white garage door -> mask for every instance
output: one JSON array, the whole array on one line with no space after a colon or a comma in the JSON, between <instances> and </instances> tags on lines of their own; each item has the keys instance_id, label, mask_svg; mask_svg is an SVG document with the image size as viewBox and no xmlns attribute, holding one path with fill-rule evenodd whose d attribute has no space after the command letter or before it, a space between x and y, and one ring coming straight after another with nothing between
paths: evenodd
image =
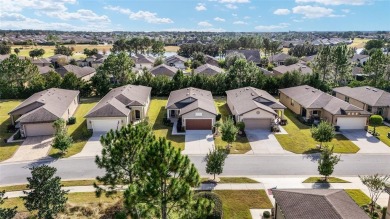
<instances>
[{"instance_id":1,"label":"white garage door","mask_svg":"<svg viewBox=\"0 0 390 219\"><path fill-rule=\"evenodd\" d=\"M120 120L91 120L93 132L107 132L111 130L112 129L116 130L117 129L120 127Z\"/></svg>"},{"instance_id":2,"label":"white garage door","mask_svg":"<svg viewBox=\"0 0 390 219\"><path fill-rule=\"evenodd\" d=\"M268 118L264 119L256 119L252 118L254 119L243 119L243 121L245 124L245 129L251 130L256 129L270 129L271 125L271 119Z\"/></svg>"},{"instance_id":3,"label":"white garage door","mask_svg":"<svg viewBox=\"0 0 390 219\"><path fill-rule=\"evenodd\" d=\"M25 133L26 137L31 136L40 136L53 135L55 131L55 130L53 127L53 123L38 123L36 124L24 124Z\"/></svg>"},{"instance_id":4,"label":"white garage door","mask_svg":"<svg viewBox=\"0 0 390 219\"><path fill-rule=\"evenodd\" d=\"M340 129L364 129L364 126L365 128L367 118L363 117L341 117L337 118L337 125L340 126Z\"/></svg>"}]
</instances>

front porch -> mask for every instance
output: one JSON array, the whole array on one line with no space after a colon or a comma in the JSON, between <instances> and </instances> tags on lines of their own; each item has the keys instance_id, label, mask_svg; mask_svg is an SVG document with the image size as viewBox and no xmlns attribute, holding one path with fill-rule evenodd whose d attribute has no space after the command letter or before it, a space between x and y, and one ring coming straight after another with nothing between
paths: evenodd
<instances>
[{"instance_id":1,"label":"front porch","mask_svg":"<svg viewBox=\"0 0 390 219\"><path fill-rule=\"evenodd\" d=\"M172 122L176 121L175 120L177 121L179 117L180 113L180 109L167 109L167 119L168 119Z\"/></svg>"}]
</instances>

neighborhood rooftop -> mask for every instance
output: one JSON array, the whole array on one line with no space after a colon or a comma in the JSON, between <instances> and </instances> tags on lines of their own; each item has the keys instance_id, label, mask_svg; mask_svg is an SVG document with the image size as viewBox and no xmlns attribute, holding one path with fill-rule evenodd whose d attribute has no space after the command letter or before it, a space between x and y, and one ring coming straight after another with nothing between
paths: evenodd
<instances>
[{"instance_id":1,"label":"neighborhood rooftop","mask_svg":"<svg viewBox=\"0 0 390 219\"><path fill-rule=\"evenodd\" d=\"M78 78L82 78L88 75L92 74L96 72L96 69L95 69L91 67L85 66L86 67L81 67L74 65L69 64L64 66L56 70L61 76L64 76L66 73L71 72L75 74Z\"/></svg>"},{"instance_id":2,"label":"neighborhood rooftop","mask_svg":"<svg viewBox=\"0 0 390 219\"><path fill-rule=\"evenodd\" d=\"M390 106L390 93L387 92L379 89L367 86L364 86L360 87L356 87L352 88L348 87L340 87L332 89L334 90L334 91L342 94L372 106L376 106L381 107L386 106Z\"/></svg>"},{"instance_id":3,"label":"neighborhood rooftop","mask_svg":"<svg viewBox=\"0 0 390 219\"><path fill-rule=\"evenodd\" d=\"M244 55L247 61L251 61L258 64L261 62L261 59L259 50L228 50L227 49L226 54L234 53L235 52L240 53Z\"/></svg>"}]
</instances>

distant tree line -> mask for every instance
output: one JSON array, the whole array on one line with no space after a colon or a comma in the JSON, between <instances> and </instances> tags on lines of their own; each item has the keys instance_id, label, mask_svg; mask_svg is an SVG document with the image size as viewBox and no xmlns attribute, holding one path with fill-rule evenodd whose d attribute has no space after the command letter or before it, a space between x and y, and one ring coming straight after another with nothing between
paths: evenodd
<instances>
[{"instance_id":1,"label":"distant tree line","mask_svg":"<svg viewBox=\"0 0 390 219\"><path fill-rule=\"evenodd\" d=\"M147 37L133 37L135 38L127 39L123 39L123 38L114 42L113 47L111 50L113 52L121 52L125 51L129 53L130 54L136 54L134 55L141 54L151 54L156 56L160 56L164 54L165 50L164 45L165 47L164 42L153 39L151 39Z\"/></svg>"}]
</instances>

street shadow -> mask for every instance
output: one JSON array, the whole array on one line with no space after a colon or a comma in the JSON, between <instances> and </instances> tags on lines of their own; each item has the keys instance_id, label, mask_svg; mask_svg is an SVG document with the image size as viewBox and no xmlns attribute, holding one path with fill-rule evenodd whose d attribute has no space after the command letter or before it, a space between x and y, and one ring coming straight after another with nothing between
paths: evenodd
<instances>
[{"instance_id":1,"label":"street shadow","mask_svg":"<svg viewBox=\"0 0 390 219\"><path fill-rule=\"evenodd\" d=\"M317 162L319 160L320 156L319 150L317 149L311 149L309 150L304 152L303 157L303 159L307 159L313 162Z\"/></svg>"},{"instance_id":2,"label":"street shadow","mask_svg":"<svg viewBox=\"0 0 390 219\"><path fill-rule=\"evenodd\" d=\"M317 182L312 185L312 189L327 189L331 188L331 187L330 183L322 181L318 181L320 182Z\"/></svg>"},{"instance_id":3,"label":"street shadow","mask_svg":"<svg viewBox=\"0 0 390 219\"><path fill-rule=\"evenodd\" d=\"M46 157L39 159L27 164L21 168L27 169L34 168L32 167L37 167L43 165L48 165L58 160L58 159L50 157Z\"/></svg>"}]
</instances>

